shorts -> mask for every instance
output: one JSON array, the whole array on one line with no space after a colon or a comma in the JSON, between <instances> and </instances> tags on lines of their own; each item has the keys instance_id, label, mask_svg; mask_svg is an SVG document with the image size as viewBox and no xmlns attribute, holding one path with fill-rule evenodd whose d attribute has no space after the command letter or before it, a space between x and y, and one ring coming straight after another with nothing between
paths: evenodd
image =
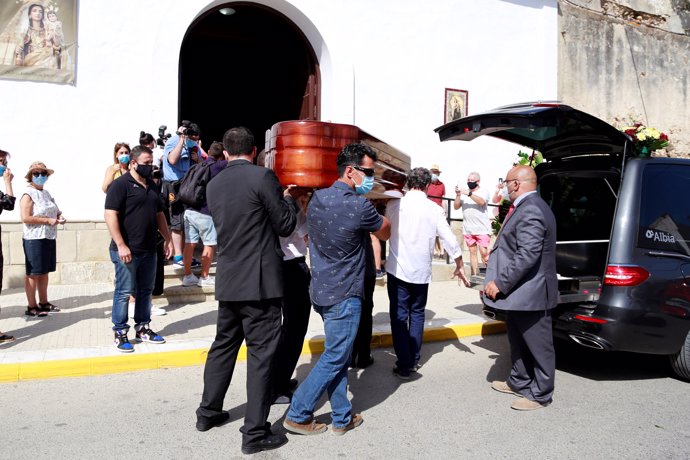
<instances>
[{"instance_id":1,"label":"shorts","mask_svg":"<svg viewBox=\"0 0 690 460\"><path fill-rule=\"evenodd\" d=\"M182 231L184 226L183 219L185 212L185 207L183 203L179 201L174 201L176 202L171 203L169 211L170 217L170 230Z\"/></svg>"},{"instance_id":2,"label":"shorts","mask_svg":"<svg viewBox=\"0 0 690 460\"><path fill-rule=\"evenodd\" d=\"M485 234L471 235L465 234L464 237L465 242L468 247L473 246L477 244L482 247L488 248L490 241L490 235Z\"/></svg>"},{"instance_id":3,"label":"shorts","mask_svg":"<svg viewBox=\"0 0 690 460\"><path fill-rule=\"evenodd\" d=\"M198 243L200 239L205 246L213 246L217 245L217 233L211 216L202 213L192 209L187 209L184 214L184 221L185 243Z\"/></svg>"},{"instance_id":4,"label":"shorts","mask_svg":"<svg viewBox=\"0 0 690 460\"><path fill-rule=\"evenodd\" d=\"M25 255L25 259L26 275L33 276L46 274L56 270L56 239L41 239L29 240L23 239L23 247Z\"/></svg>"}]
</instances>

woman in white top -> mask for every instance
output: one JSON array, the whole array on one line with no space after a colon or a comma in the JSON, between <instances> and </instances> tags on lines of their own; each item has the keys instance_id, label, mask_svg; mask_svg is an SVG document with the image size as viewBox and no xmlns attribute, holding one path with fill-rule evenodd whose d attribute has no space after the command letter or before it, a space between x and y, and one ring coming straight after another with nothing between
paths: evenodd
<instances>
[{"instance_id":1,"label":"woman in white top","mask_svg":"<svg viewBox=\"0 0 690 460\"><path fill-rule=\"evenodd\" d=\"M54 171L47 168L43 162L33 162L30 167L25 177L29 185L20 200L21 217L24 224L23 229L23 245L26 265L25 288L28 304L25 315L36 317L44 317L50 312L57 312L61 309L50 303L47 296L48 280L48 274L56 270L56 248L57 224L64 224L65 220L50 193L43 186ZM38 291L38 304L35 298Z\"/></svg>"}]
</instances>

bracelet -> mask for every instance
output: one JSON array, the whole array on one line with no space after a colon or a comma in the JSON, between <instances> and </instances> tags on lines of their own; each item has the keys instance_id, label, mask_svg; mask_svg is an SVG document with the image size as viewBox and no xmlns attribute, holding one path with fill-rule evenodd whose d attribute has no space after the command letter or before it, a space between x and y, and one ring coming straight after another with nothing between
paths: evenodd
<instances>
[{"instance_id":1,"label":"bracelet","mask_svg":"<svg viewBox=\"0 0 690 460\"><path fill-rule=\"evenodd\" d=\"M471 197L472 196L472 192L471 190L468 194L468 197Z\"/></svg>"}]
</instances>

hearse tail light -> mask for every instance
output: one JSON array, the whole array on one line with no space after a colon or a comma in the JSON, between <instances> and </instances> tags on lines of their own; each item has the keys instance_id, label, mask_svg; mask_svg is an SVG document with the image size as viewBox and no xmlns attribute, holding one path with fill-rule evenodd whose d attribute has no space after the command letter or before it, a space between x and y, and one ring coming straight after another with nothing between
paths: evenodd
<instances>
[{"instance_id":1,"label":"hearse tail light","mask_svg":"<svg viewBox=\"0 0 690 460\"><path fill-rule=\"evenodd\" d=\"M611 286L626 286L624 287L636 286L648 279L650 275L648 271L641 267L637 266L609 265L606 269L604 276L603 284Z\"/></svg>"},{"instance_id":2,"label":"hearse tail light","mask_svg":"<svg viewBox=\"0 0 690 460\"><path fill-rule=\"evenodd\" d=\"M584 315L575 315L573 318L584 322L588 322L598 324L604 324L608 322L607 320Z\"/></svg>"}]
</instances>

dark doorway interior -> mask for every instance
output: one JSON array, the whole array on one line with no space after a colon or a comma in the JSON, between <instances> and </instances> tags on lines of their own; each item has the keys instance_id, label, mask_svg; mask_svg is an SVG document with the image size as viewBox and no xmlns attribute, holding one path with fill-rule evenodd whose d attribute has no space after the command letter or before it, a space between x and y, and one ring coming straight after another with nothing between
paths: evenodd
<instances>
[{"instance_id":1,"label":"dark doorway interior","mask_svg":"<svg viewBox=\"0 0 690 460\"><path fill-rule=\"evenodd\" d=\"M201 127L203 145L208 147L213 140L222 140L222 135L228 128L239 125L246 126L254 133L258 150L263 149L265 131L278 121L301 119L318 119L318 68L312 48L299 29L288 19L274 10L254 4L240 3L228 3L206 13L191 25L181 47L179 79L179 120L187 119L197 123ZM235 14L225 15L219 11L223 8L233 8Z\"/></svg>"}]
</instances>

